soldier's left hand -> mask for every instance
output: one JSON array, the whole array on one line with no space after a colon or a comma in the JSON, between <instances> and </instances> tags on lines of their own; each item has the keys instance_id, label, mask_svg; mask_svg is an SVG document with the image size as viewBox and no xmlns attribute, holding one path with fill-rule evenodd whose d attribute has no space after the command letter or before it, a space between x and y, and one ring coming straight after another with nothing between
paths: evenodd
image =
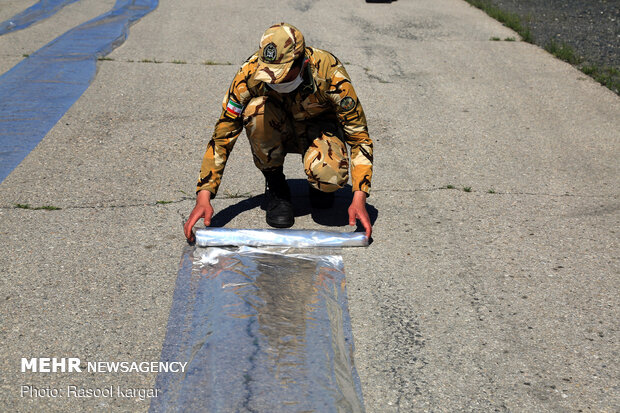
<instances>
[{"instance_id":1,"label":"soldier's left hand","mask_svg":"<svg viewBox=\"0 0 620 413\"><path fill-rule=\"evenodd\" d=\"M349 225L354 226L356 225L356 220L359 220L365 229L365 233L368 239L370 239L372 232L372 226L369 215L366 208L366 193L362 191L355 191L354 194L352 203L348 209L349 221Z\"/></svg>"}]
</instances>

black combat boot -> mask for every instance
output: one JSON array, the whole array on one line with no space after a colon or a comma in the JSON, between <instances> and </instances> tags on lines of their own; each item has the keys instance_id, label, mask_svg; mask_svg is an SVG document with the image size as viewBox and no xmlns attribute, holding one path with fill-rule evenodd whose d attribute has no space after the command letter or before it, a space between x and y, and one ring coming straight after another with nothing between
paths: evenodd
<instances>
[{"instance_id":1,"label":"black combat boot","mask_svg":"<svg viewBox=\"0 0 620 413\"><path fill-rule=\"evenodd\" d=\"M324 192L319 190L315 188L310 184L308 184L309 190L309 197L310 203L312 208L319 209L325 209L330 208L334 205L335 193L333 192Z\"/></svg>"},{"instance_id":2,"label":"black combat boot","mask_svg":"<svg viewBox=\"0 0 620 413\"><path fill-rule=\"evenodd\" d=\"M283 167L280 167L262 171L266 179L266 189L265 193L266 199L266 221L268 225L277 228L288 228L294 225L294 210L291 201L290 191L283 172Z\"/></svg>"}]
</instances>

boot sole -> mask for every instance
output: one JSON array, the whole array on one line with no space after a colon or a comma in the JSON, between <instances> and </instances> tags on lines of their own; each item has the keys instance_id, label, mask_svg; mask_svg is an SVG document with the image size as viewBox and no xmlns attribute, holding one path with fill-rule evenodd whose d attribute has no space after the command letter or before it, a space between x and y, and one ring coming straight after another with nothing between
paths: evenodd
<instances>
[{"instance_id":1,"label":"boot sole","mask_svg":"<svg viewBox=\"0 0 620 413\"><path fill-rule=\"evenodd\" d=\"M276 221L266 220L267 224L272 227L277 228L289 228L293 226L294 224L294 220L286 222L282 222Z\"/></svg>"}]
</instances>

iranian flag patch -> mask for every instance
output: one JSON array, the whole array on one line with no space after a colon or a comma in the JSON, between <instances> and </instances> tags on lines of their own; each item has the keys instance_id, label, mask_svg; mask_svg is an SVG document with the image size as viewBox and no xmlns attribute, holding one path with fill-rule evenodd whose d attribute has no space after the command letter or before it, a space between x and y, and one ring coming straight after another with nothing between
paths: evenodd
<instances>
[{"instance_id":1,"label":"iranian flag patch","mask_svg":"<svg viewBox=\"0 0 620 413\"><path fill-rule=\"evenodd\" d=\"M227 115L232 117L235 118L239 116L242 112L243 111L243 107L239 104L233 101L234 100L229 100L227 105L226 108Z\"/></svg>"}]
</instances>

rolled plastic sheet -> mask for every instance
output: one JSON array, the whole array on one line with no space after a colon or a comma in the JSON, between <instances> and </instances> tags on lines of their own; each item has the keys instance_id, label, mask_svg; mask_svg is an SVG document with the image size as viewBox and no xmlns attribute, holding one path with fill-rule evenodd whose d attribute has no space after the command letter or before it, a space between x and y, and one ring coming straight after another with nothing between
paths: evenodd
<instances>
[{"instance_id":1,"label":"rolled plastic sheet","mask_svg":"<svg viewBox=\"0 0 620 413\"><path fill-rule=\"evenodd\" d=\"M205 228L196 231L196 244L201 247L212 246L282 246L302 248L321 247L349 247L368 246L368 239L364 233L358 232L342 232L303 230L280 229L242 229L220 228Z\"/></svg>"},{"instance_id":2,"label":"rolled plastic sheet","mask_svg":"<svg viewBox=\"0 0 620 413\"><path fill-rule=\"evenodd\" d=\"M79 0L41 0L30 7L11 18L5 21L0 23L0 35L19 30L24 29L35 23L39 22L53 15L65 6L77 1Z\"/></svg>"},{"instance_id":3,"label":"rolled plastic sheet","mask_svg":"<svg viewBox=\"0 0 620 413\"><path fill-rule=\"evenodd\" d=\"M353 339L347 305L344 270L341 256L332 255L288 254L245 247L231 249L187 247L181 262L161 358L163 362L188 362L184 373L160 372L155 383L160 395L151 400L150 412L204 411L214 412L364 412L360 382L353 361Z\"/></svg>"},{"instance_id":4,"label":"rolled plastic sheet","mask_svg":"<svg viewBox=\"0 0 620 413\"><path fill-rule=\"evenodd\" d=\"M106 55L124 42L128 34L129 25L153 10L157 7L158 0L117 0L112 10L98 17L76 27L63 34L22 61L0 77L0 183L22 161L89 86L96 73L97 58Z\"/></svg>"}]
</instances>

